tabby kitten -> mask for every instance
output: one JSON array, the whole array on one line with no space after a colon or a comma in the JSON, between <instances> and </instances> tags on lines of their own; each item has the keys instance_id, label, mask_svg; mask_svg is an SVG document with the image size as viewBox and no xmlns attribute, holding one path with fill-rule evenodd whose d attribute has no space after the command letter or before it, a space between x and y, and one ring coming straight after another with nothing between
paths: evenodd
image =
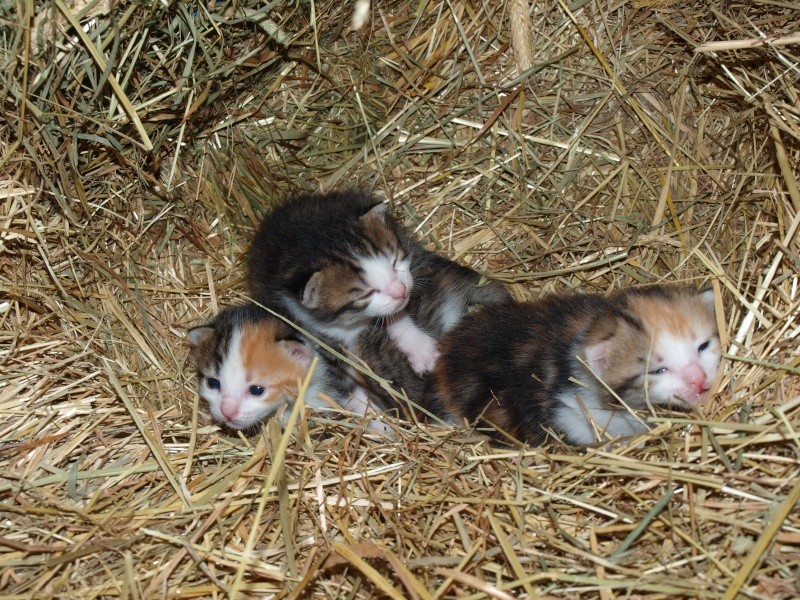
<instances>
[{"instance_id":1,"label":"tabby kitten","mask_svg":"<svg viewBox=\"0 0 800 600\"><path fill-rule=\"evenodd\" d=\"M376 327L384 327L388 337L405 358L414 373L420 376L432 369L438 356L437 337L454 325L470 304L496 298L507 298L508 294L500 284L479 285L480 276L475 272L424 250L391 215L386 204L365 193L348 191L296 197L275 209L265 217L248 254L248 277L253 298L261 302L275 303L284 308L298 324L313 333L357 351L361 348L359 337Z\"/></svg>"}]
</instances>

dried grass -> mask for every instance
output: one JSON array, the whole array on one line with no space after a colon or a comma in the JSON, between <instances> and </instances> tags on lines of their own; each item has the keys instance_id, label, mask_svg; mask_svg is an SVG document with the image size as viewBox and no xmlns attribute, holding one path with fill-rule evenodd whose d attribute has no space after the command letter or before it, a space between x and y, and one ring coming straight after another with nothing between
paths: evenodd
<instances>
[{"instance_id":1,"label":"dried grass","mask_svg":"<svg viewBox=\"0 0 800 600\"><path fill-rule=\"evenodd\" d=\"M350 3L158 3L0 2L2 81L0 141L0 590L4 598L263 598L397 598L632 597L787 598L799 596L800 401L798 331L800 109L799 8L792 2L496 2L436 0L374 3L366 26L352 32ZM697 415L662 417L656 430L628 445L514 450L491 447L478 432L395 423L396 440L365 436L362 422L299 414L297 425L281 434L272 423L253 439L227 437L211 422L196 396L182 331L242 294L242 252L264 208L296 191L357 184L385 192L429 247L503 277L520 299L568 288L598 291L657 281L709 282L715 287L727 358L713 398ZM525 7L533 29L530 48L518 22Z\"/></svg>"}]
</instances>

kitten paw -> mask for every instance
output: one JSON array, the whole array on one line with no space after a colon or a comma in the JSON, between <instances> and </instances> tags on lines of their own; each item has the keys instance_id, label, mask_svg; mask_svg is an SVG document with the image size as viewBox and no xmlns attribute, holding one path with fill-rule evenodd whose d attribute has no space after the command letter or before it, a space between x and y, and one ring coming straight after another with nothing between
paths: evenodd
<instances>
[{"instance_id":1,"label":"kitten paw","mask_svg":"<svg viewBox=\"0 0 800 600\"><path fill-rule=\"evenodd\" d=\"M412 368L417 375L423 375L424 373L432 371L440 355L436 341L430 337L425 340L419 340L423 342L410 353L406 355Z\"/></svg>"},{"instance_id":2,"label":"kitten paw","mask_svg":"<svg viewBox=\"0 0 800 600\"><path fill-rule=\"evenodd\" d=\"M432 370L440 354L436 340L417 326L407 314L403 314L388 325L387 330L389 336L408 359L410 365L416 374L421 375Z\"/></svg>"}]
</instances>

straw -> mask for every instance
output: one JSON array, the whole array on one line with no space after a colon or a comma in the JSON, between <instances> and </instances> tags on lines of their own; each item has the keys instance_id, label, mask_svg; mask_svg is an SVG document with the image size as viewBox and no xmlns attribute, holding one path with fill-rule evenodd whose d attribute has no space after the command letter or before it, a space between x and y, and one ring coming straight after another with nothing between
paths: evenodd
<instances>
[{"instance_id":1,"label":"straw","mask_svg":"<svg viewBox=\"0 0 800 600\"><path fill-rule=\"evenodd\" d=\"M6 598L646 598L796 598L800 561L800 350L800 190L799 7L790 2L692 4L667 0L540 2L513 0L344 3L296 2L57 2L5 4L0 14L0 367L0 595ZM505 282L520 301L574 289L596 293L666 282L714 288L724 360L711 397L692 414L661 412L651 418L652 431L629 441L611 440L589 448L501 446L478 427L381 417L392 437L369 431L370 417L311 411L298 402L285 431L274 421L247 435L220 429L199 397L184 331L247 297L243 256L263 214L292 194L345 187L369 188L389 200L396 214L426 247ZM416 403L355 358L344 357L397 401Z\"/></svg>"}]
</instances>

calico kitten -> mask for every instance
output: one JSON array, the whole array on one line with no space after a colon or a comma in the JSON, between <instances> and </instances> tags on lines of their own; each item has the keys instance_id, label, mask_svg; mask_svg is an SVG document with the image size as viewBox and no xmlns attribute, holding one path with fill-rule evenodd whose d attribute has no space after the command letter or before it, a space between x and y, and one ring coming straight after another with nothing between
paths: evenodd
<instances>
[{"instance_id":1,"label":"calico kitten","mask_svg":"<svg viewBox=\"0 0 800 600\"><path fill-rule=\"evenodd\" d=\"M608 437L632 435L648 430L642 419L627 410L617 398L632 409L647 409L654 405L687 411L704 399L715 377L721 354L711 291L698 292L680 287L658 286L626 290L607 298L592 295L550 296L537 302L485 307L482 311L467 317L443 340L441 355L425 397L429 407L455 421L485 419L519 439L535 445L545 442L551 431L573 445L588 444Z\"/></svg>"},{"instance_id":2,"label":"calico kitten","mask_svg":"<svg viewBox=\"0 0 800 600\"><path fill-rule=\"evenodd\" d=\"M253 298L262 302L278 303L303 327L327 340L333 340L356 352L360 349L359 337L373 329L385 326L386 334L417 376L430 371L439 355L435 335L451 327L474 298L490 297L490 293L478 284L479 274L426 251L410 237L391 215L386 204L365 193L347 191L297 197L278 207L265 217L248 254L248 277ZM451 296L439 297L442 288L431 274L444 264L443 280L455 282L443 287L453 292Z\"/></svg>"},{"instance_id":3,"label":"calico kitten","mask_svg":"<svg viewBox=\"0 0 800 600\"><path fill-rule=\"evenodd\" d=\"M363 414L369 404L364 391L338 367L326 358L285 323L254 304L224 308L210 323L190 329L188 335L191 347L191 355L198 372L200 396L207 401L213 418L232 429L248 429L271 415L284 405L291 407L298 392L298 380L304 379L315 355L320 356L304 400L307 405L316 408L331 408L318 394L324 393L346 409Z\"/></svg>"}]
</instances>

